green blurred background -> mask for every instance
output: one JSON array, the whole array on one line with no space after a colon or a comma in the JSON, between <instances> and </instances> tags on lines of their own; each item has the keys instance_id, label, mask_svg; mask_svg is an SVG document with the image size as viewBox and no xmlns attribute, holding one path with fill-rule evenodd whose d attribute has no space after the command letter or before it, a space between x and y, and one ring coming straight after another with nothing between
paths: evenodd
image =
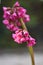
<instances>
[{"instance_id":1,"label":"green blurred background","mask_svg":"<svg viewBox=\"0 0 43 65\"><path fill-rule=\"evenodd\" d=\"M3 17L3 12L2 7L4 6L8 6L12 7L12 6L16 1L20 1L19 2L21 5L22 6L27 9L27 12L30 16L30 20L31 18L30 22L27 22L26 25L28 29L28 30L30 33L30 35L36 39L36 46L34 47L42 46L43 44L43 0L1 0L0 5L0 10L1 8L0 13L1 17L0 18L0 48L10 48L21 47L25 47L26 46L25 43L21 45L16 44L13 40L11 36L11 32L7 29L6 28L4 24L2 23Z\"/></svg>"}]
</instances>

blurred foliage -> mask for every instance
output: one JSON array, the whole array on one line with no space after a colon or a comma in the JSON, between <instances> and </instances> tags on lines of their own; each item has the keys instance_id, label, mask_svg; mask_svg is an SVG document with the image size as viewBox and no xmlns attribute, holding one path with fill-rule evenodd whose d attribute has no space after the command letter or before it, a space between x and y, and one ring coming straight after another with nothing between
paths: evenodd
<instances>
[{"instance_id":1,"label":"blurred foliage","mask_svg":"<svg viewBox=\"0 0 43 65\"><path fill-rule=\"evenodd\" d=\"M31 36L35 37L38 41L39 37L41 40L43 36L43 1L41 0L1 0L0 9L1 7L1 11L0 14L1 12L0 25L0 48L11 48L20 47L24 47L26 44L25 43L20 45L16 44L13 40L11 36L11 32L8 30L6 28L3 24L2 22L3 18L3 12L2 7L4 6L8 6L12 7L13 4L17 1L19 1L21 5L22 6L27 9L27 13L29 14L31 19L30 22L26 23L26 25L28 29L29 33L30 31ZM40 33L40 31L41 31L41 32Z\"/></svg>"}]
</instances>

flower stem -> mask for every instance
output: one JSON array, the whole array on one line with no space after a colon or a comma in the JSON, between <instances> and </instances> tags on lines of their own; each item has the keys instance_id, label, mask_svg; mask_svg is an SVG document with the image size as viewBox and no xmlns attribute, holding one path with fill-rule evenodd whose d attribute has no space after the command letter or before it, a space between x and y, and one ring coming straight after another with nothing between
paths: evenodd
<instances>
[{"instance_id":1,"label":"flower stem","mask_svg":"<svg viewBox=\"0 0 43 65\"><path fill-rule=\"evenodd\" d=\"M32 65L35 65L34 58L34 56L33 47L31 46L28 48L31 56L32 61Z\"/></svg>"},{"instance_id":2,"label":"flower stem","mask_svg":"<svg viewBox=\"0 0 43 65\"><path fill-rule=\"evenodd\" d=\"M28 47L30 55L31 55L32 65L35 65L34 59L34 55L33 48L31 45L30 47ZM28 31L25 25L25 22L24 24L22 17L20 20L23 30L24 29Z\"/></svg>"}]
</instances>

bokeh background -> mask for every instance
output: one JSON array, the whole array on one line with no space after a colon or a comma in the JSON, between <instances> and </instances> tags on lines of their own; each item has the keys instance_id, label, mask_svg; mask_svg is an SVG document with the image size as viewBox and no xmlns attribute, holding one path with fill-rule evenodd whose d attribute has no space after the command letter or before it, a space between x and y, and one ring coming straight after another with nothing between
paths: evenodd
<instances>
[{"instance_id":1,"label":"bokeh background","mask_svg":"<svg viewBox=\"0 0 43 65\"><path fill-rule=\"evenodd\" d=\"M25 44L20 45L16 44L13 40L11 36L11 32L7 29L6 28L5 25L3 25L2 21L3 21L3 9L2 8L3 6L9 6L12 7L12 5L17 1L19 1L20 4L21 4L21 6L22 6L27 9L27 13L30 15L30 19L31 19L30 22L27 22L26 25L29 32L30 32L30 35L36 39L36 45L34 46L34 51L39 53L39 52L43 54L43 0L0 0L0 15L2 16L0 17L0 50L5 50L5 49L12 49L8 51L12 53L12 50L15 50L15 51L13 51L14 52L17 54L15 51L17 51L20 54L22 52L22 53L26 52L27 53L27 51L24 51L24 48L26 50L27 49ZM18 50L18 48L21 48L21 52L20 49ZM40 65L43 65L43 63L42 64L40 63ZM28 65L27 63L26 65ZM43 59L41 58L41 59ZM1 51L2 52L2 51ZM5 51L6 52L6 51ZM7 64L6 64L7 65ZM14 64L15 65L15 64ZM18 64L19 65L19 64ZM21 65L21 64L20 64ZM38 65L39 65L39 64Z\"/></svg>"}]
</instances>

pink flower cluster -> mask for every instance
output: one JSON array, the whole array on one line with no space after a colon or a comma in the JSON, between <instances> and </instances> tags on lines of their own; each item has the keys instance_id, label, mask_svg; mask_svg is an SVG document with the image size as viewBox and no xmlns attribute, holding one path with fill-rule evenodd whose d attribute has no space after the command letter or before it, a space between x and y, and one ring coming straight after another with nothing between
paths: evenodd
<instances>
[{"instance_id":1,"label":"pink flower cluster","mask_svg":"<svg viewBox=\"0 0 43 65\"><path fill-rule=\"evenodd\" d=\"M7 7L3 7L4 14L3 17L4 18L3 22L8 29L12 31L16 31L14 30L19 29L17 28L21 26L21 24L19 20L21 17L25 23L26 22L30 21L30 17L27 13L26 15L26 9L25 9L22 7L19 6L21 5L17 2L16 2L13 7L14 8Z\"/></svg>"},{"instance_id":2,"label":"pink flower cluster","mask_svg":"<svg viewBox=\"0 0 43 65\"><path fill-rule=\"evenodd\" d=\"M13 32L12 36L15 42L19 43L17 44L22 44L23 42L27 42L28 43L27 46L33 46L35 43L35 39L31 37L27 31L25 30L19 29L14 33Z\"/></svg>"},{"instance_id":3,"label":"pink flower cluster","mask_svg":"<svg viewBox=\"0 0 43 65\"><path fill-rule=\"evenodd\" d=\"M31 46L35 44L35 39L31 37L27 31L19 28L21 28L20 18L21 19L22 18L24 22L29 22L30 21L30 17L27 13L26 15L26 9L24 9L24 8L20 6L19 2L16 2L12 8L8 7L3 7L4 14L3 17L4 18L3 23L6 27L8 29L13 32L15 33L12 34L12 38L15 39L13 40L19 44L22 44L24 42L28 42L27 46Z\"/></svg>"}]
</instances>

